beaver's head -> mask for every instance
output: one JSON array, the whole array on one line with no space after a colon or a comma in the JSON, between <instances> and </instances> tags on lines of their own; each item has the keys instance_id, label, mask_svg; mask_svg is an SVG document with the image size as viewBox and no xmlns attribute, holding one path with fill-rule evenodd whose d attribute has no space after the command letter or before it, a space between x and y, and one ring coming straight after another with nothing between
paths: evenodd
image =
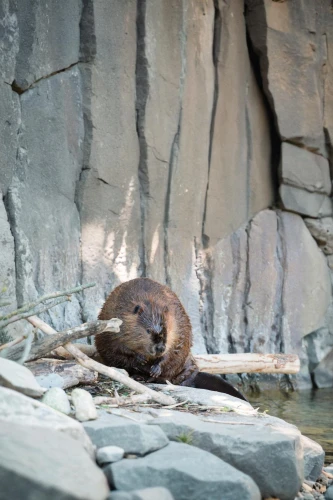
<instances>
[{"instance_id":1,"label":"beaver's head","mask_svg":"<svg viewBox=\"0 0 333 500\"><path fill-rule=\"evenodd\" d=\"M156 358L161 357L164 353L166 349L167 333L166 323L168 312L167 306L162 306L151 301L147 300L133 305L131 322L132 326L132 338L135 343L136 351L137 353L140 343L140 349L141 353L146 353L149 357Z\"/></svg>"}]
</instances>

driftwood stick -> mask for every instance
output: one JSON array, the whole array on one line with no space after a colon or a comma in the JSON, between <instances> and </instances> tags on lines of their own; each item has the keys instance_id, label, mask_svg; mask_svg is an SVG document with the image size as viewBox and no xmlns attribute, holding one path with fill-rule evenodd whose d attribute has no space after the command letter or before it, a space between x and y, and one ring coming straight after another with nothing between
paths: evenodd
<instances>
[{"instance_id":1,"label":"driftwood stick","mask_svg":"<svg viewBox=\"0 0 333 500\"><path fill-rule=\"evenodd\" d=\"M32 302L24 304L22 307L5 315L0 316L0 322L4 322L9 319L16 316L29 311L33 314L41 314L39 313L32 313L31 310L41 303L43 303L48 300L60 297L69 296L75 293L79 293L85 289L95 286L95 283L90 283L86 285L81 285L68 290L62 291L53 292L45 295ZM0 328L4 328L3 327L10 323L4 324L0 323ZM28 316L23 317L18 319L23 319Z\"/></svg>"},{"instance_id":2,"label":"driftwood stick","mask_svg":"<svg viewBox=\"0 0 333 500\"><path fill-rule=\"evenodd\" d=\"M5 327L12 323L28 317L32 315L42 314L44 312L60 304L69 300L70 300L69 297L61 297L51 303L37 307L34 309L23 313L17 314L8 319L4 321L0 321L0 330Z\"/></svg>"},{"instance_id":3,"label":"driftwood stick","mask_svg":"<svg viewBox=\"0 0 333 500\"><path fill-rule=\"evenodd\" d=\"M65 361L56 359L42 358L35 361L27 363L26 365L32 372L35 376L37 381L42 387L49 388L54 386L55 382L64 389L80 384L78 383L89 384L96 383L98 376L97 372L89 370L83 367L74 360L70 361Z\"/></svg>"},{"instance_id":4,"label":"driftwood stick","mask_svg":"<svg viewBox=\"0 0 333 500\"><path fill-rule=\"evenodd\" d=\"M24 335L22 336L17 338L5 344L1 345L0 346L0 351L4 350L5 349L9 348L21 342L28 337L26 336L28 335Z\"/></svg>"},{"instance_id":5,"label":"driftwood stick","mask_svg":"<svg viewBox=\"0 0 333 500\"><path fill-rule=\"evenodd\" d=\"M51 335L32 344L30 351L25 361L31 361L43 357L52 351L65 344L73 340L76 340L91 335L95 335L101 332L108 331L119 332L119 325L121 324L121 320L115 319L104 321L97 321L83 324L77 327L69 329L65 331ZM6 358L15 361L20 360L25 344L19 344L6 351Z\"/></svg>"},{"instance_id":6,"label":"driftwood stick","mask_svg":"<svg viewBox=\"0 0 333 500\"><path fill-rule=\"evenodd\" d=\"M83 366L91 370L96 371L124 385L141 394L150 394L153 400L163 405L175 404L175 400L171 397L159 392L153 390L132 379L113 368L106 366L91 359L82 352L72 343L69 342L63 346L67 351L71 353L77 361ZM47 334L51 332L55 333L57 332L39 318L35 317L31 317L27 319L32 325L39 328Z\"/></svg>"},{"instance_id":7,"label":"driftwood stick","mask_svg":"<svg viewBox=\"0 0 333 500\"><path fill-rule=\"evenodd\" d=\"M238 354L227 354L205 355L198 355L194 356L196 362L200 370L209 373L221 374L244 373L271 373L294 374L299 372L300 368L300 361L298 356L293 354L269 354L242 353Z\"/></svg>"}]
</instances>

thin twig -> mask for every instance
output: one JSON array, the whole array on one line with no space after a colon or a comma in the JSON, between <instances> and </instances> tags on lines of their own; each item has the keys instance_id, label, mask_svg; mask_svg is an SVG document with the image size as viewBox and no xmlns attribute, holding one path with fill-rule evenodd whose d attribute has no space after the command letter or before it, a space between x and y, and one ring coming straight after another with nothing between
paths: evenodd
<instances>
[{"instance_id":1,"label":"thin twig","mask_svg":"<svg viewBox=\"0 0 333 500\"><path fill-rule=\"evenodd\" d=\"M28 335L24 335L20 337L15 339L14 340L0 346L0 351L1 351L8 348L13 346L21 342L28 337L26 336Z\"/></svg>"},{"instance_id":2,"label":"thin twig","mask_svg":"<svg viewBox=\"0 0 333 500\"><path fill-rule=\"evenodd\" d=\"M169 405L177 402L171 397L159 392L153 390L147 387L125 375L114 368L106 366L91 359L83 353L72 343L69 342L63 346L67 351L71 353L77 361L83 366L93 371L96 371L130 388L138 393L151 395L152 399L163 405ZM38 317L31 317L27 319L33 326L37 327L48 334L57 332Z\"/></svg>"},{"instance_id":3,"label":"thin twig","mask_svg":"<svg viewBox=\"0 0 333 500\"><path fill-rule=\"evenodd\" d=\"M24 351L23 351L21 359L18 361L16 361L20 364L24 364L26 360L27 360L31 349L32 343L32 341L34 337L34 332L30 332L28 336L24 345Z\"/></svg>"},{"instance_id":4,"label":"thin twig","mask_svg":"<svg viewBox=\"0 0 333 500\"><path fill-rule=\"evenodd\" d=\"M59 298L53 302L46 305L43 305L38 308L36 308L32 310L31 309L27 312L21 313L14 316L2 322L0 322L0 330L5 327L12 323L29 317L29 316L42 314L44 312L60 304L69 300L70 300L69 297L62 297L60 298Z\"/></svg>"},{"instance_id":5,"label":"thin twig","mask_svg":"<svg viewBox=\"0 0 333 500\"><path fill-rule=\"evenodd\" d=\"M12 317L20 314L26 312L30 311L35 308L39 304L48 300L60 297L67 296L72 295L70 294L78 293L87 288L93 287L97 283L90 283L86 285L81 285L68 290L62 291L53 292L45 295L33 302L27 303L22 306L18 309L0 317L0 321L4 321Z\"/></svg>"}]
</instances>

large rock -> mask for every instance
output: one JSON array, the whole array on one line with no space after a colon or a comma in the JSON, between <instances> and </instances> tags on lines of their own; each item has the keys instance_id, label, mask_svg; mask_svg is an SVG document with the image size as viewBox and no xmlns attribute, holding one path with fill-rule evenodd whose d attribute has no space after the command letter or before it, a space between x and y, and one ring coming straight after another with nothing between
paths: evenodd
<instances>
[{"instance_id":1,"label":"large rock","mask_svg":"<svg viewBox=\"0 0 333 500\"><path fill-rule=\"evenodd\" d=\"M166 446L169 441L161 429L157 429L153 432L151 432L152 429L147 425L137 423L129 419L109 414L101 410L98 420L84 422L84 427L94 444L99 448L111 445L120 447L127 453L141 456Z\"/></svg>"},{"instance_id":2,"label":"large rock","mask_svg":"<svg viewBox=\"0 0 333 500\"><path fill-rule=\"evenodd\" d=\"M125 460L108 466L105 471L112 486L118 489L129 490L136 488L145 488L158 485L163 486L170 490L176 500L199 500L206 498L213 500L234 500L238 498L244 500L260 500L260 493L258 488L251 478L209 453L191 446L180 443L170 443L168 446L143 458L135 460Z\"/></svg>"},{"instance_id":3,"label":"large rock","mask_svg":"<svg viewBox=\"0 0 333 500\"><path fill-rule=\"evenodd\" d=\"M265 423L265 418L255 417L234 416L231 423L228 415L218 423L209 422L208 418L204 421L196 416L179 412L171 412L167 415L155 419L152 424L160 426L172 441L180 440L184 436L189 436L192 445L212 453L252 478L258 486L263 497L276 497L282 500L289 500L296 495L303 481L303 452L300 432L294 426L269 422Z\"/></svg>"},{"instance_id":4,"label":"large rock","mask_svg":"<svg viewBox=\"0 0 333 500\"><path fill-rule=\"evenodd\" d=\"M82 65L84 92L84 103L85 135L83 163L84 167L78 186L78 200L81 222L82 256L82 279L85 283L94 281L98 284L84 293L83 310L84 320L94 320L105 299L106 293L117 284L137 276L140 262L139 255L139 245L141 238L140 198L138 177L139 149L136 127L135 94L136 49L136 30L137 2L133 0L121 2L101 1L92 3L91 9L84 9L81 25L84 46L87 51L96 44L98 50L91 65Z\"/></svg>"},{"instance_id":5,"label":"large rock","mask_svg":"<svg viewBox=\"0 0 333 500\"><path fill-rule=\"evenodd\" d=\"M0 427L5 423L9 423L25 425L27 430L32 427L52 429L63 433L80 442L92 457L94 456L94 448L90 440L81 424L73 419L53 409L46 405L21 394L10 389L0 387Z\"/></svg>"},{"instance_id":6,"label":"large rock","mask_svg":"<svg viewBox=\"0 0 333 500\"><path fill-rule=\"evenodd\" d=\"M319 151L325 155L326 151L323 125L324 119L324 97L332 87L332 83L325 82L325 73L322 69L327 61L327 39L331 39L331 30L327 28L331 17L330 2L325 0L318 4L309 0L297 0L293 2L273 2L269 0L246 0L247 12L246 18L251 40L255 50L259 54L261 71L265 90L275 115L279 133L282 139L287 139L298 144L304 144L310 149Z\"/></svg>"},{"instance_id":7,"label":"large rock","mask_svg":"<svg viewBox=\"0 0 333 500\"><path fill-rule=\"evenodd\" d=\"M64 500L105 500L108 495L108 487L103 473L90 458L82 446L76 440L49 428L34 428L8 422L2 422L0 426L0 475L1 479L0 500L27 498L35 498L41 500L56 500L60 498Z\"/></svg>"},{"instance_id":8,"label":"large rock","mask_svg":"<svg viewBox=\"0 0 333 500\"><path fill-rule=\"evenodd\" d=\"M9 388L31 397L39 397L43 395L46 390L39 385L31 371L27 368L13 361L0 357L0 386Z\"/></svg>"},{"instance_id":9,"label":"large rock","mask_svg":"<svg viewBox=\"0 0 333 500\"><path fill-rule=\"evenodd\" d=\"M79 214L75 204L76 186L81 167L82 157L83 123L81 101L81 81L79 71L75 68L42 81L21 96L22 122L22 129L19 141L20 147L17 162L16 172L8 192L8 205L16 247L17 298L19 303L36 298L43 293L71 288L80 281L80 223ZM52 324L58 331L81 322L79 300L74 296L71 302L57 307L46 314L47 322Z\"/></svg>"},{"instance_id":10,"label":"large rock","mask_svg":"<svg viewBox=\"0 0 333 500\"><path fill-rule=\"evenodd\" d=\"M18 2L16 12L19 35L19 49L16 56L15 77L14 85L18 87L21 92L37 81L58 71L65 69L79 61L80 37L79 25L81 14L81 0L73 0L69 3L65 0L46 3L41 0L28 0L22 3Z\"/></svg>"},{"instance_id":11,"label":"large rock","mask_svg":"<svg viewBox=\"0 0 333 500\"><path fill-rule=\"evenodd\" d=\"M324 465L325 453L322 447L317 443L306 436L302 436L302 442L304 457L304 478L311 481L317 481L322 471Z\"/></svg>"},{"instance_id":12,"label":"large rock","mask_svg":"<svg viewBox=\"0 0 333 500\"><path fill-rule=\"evenodd\" d=\"M330 175L329 164L328 160L319 155L310 152L304 149L288 143L282 143L281 154L281 163L280 167L281 181L286 184L301 188L311 192L316 192L323 193L330 195L332 189Z\"/></svg>"}]
</instances>

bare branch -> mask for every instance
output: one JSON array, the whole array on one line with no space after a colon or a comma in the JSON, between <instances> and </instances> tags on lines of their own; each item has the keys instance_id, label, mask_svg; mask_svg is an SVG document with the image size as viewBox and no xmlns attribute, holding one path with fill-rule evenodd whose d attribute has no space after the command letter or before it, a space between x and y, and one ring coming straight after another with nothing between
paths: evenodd
<instances>
[{"instance_id":1,"label":"bare branch","mask_svg":"<svg viewBox=\"0 0 333 500\"><path fill-rule=\"evenodd\" d=\"M23 306L18 309L0 317L0 322L9 319L22 313L30 311L34 308L41 303L43 303L48 300L60 297L67 296L80 292L87 288L94 287L97 283L90 283L86 285L81 285L68 290L62 291L53 292L45 295L32 302L24 304ZM0 328L2 328L7 325L1 325ZM33 314L40 314L38 313L30 313ZM28 316L24 316L25 319Z\"/></svg>"},{"instance_id":2,"label":"bare branch","mask_svg":"<svg viewBox=\"0 0 333 500\"><path fill-rule=\"evenodd\" d=\"M132 379L113 368L106 366L91 359L83 353L73 344L69 342L63 346L69 352L70 352L81 365L93 371L97 371L102 374L130 388L136 392L142 394L147 394L151 395L152 399L163 405L175 404L175 400L171 397L164 394L153 390ZM49 335L51 333L49 332L58 333L39 318L35 317L31 317L27 320L34 326L37 327Z\"/></svg>"},{"instance_id":3,"label":"bare branch","mask_svg":"<svg viewBox=\"0 0 333 500\"><path fill-rule=\"evenodd\" d=\"M65 331L51 335L35 342L31 347L30 353L26 359L26 361L32 361L43 357L52 351L72 340L76 340L91 335L95 335L104 331L119 332L119 325L121 324L121 320L115 319L103 321L102 320L83 324L77 327L69 329ZM10 348L6 353L6 358L17 362L21 357L25 344L20 344Z\"/></svg>"},{"instance_id":4,"label":"bare branch","mask_svg":"<svg viewBox=\"0 0 333 500\"><path fill-rule=\"evenodd\" d=\"M0 346L0 351L4 350L5 349L9 348L21 342L28 337L25 335L22 336L17 338L12 341L9 342Z\"/></svg>"},{"instance_id":5,"label":"bare branch","mask_svg":"<svg viewBox=\"0 0 333 500\"><path fill-rule=\"evenodd\" d=\"M44 312L60 304L69 300L71 299L68 297L61 297L53 302L46 305L43 305L27 312L18 314L13 316L10 318L4 321L0 322L0 330L12 323L20 320L28 318L29 316L42 314Z\"/></svg>"},{"instance_id":6,"label":"bare branch","mask_svg":"<svg viewBox=\"0 0 333 500\"><path fill-rule=\"evenodd\" d=\"M273 373L294 374L299 372L300 368L300 361L298 356L293 354L278 354L240 353L235 354L223 354L199 355L193 356L200 371L219 374L244 373Z\"/></svg>"}]
</instances>

